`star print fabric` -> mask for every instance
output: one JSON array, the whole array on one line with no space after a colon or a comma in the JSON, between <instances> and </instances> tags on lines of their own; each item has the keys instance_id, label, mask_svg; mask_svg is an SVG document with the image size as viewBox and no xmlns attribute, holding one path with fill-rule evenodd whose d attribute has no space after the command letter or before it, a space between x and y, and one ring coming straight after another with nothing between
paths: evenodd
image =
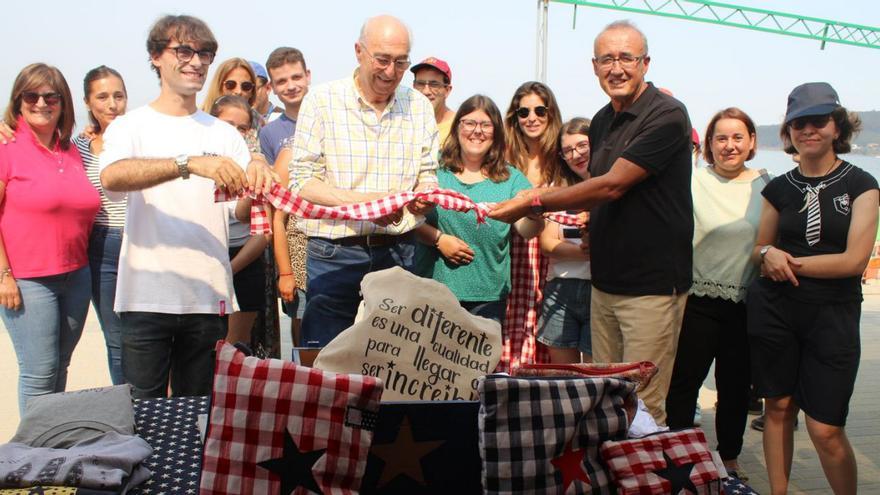
<instances>
[{"instance_id":1,"label":"star print fabric","mask_svg":"<svg viewBox=\"0 0 880 495\"><path fill-rule=\"evenodd\" d=\"M635 383L615 378L521 378L504 375L489 375L479 382L480 406L478 418L479 440L483 466L482 481L486 494L545 493L586 494L613 494L610 478L599 460L599 447L605 440L621 440L626 438L628 427L627 417L624 408L627 400L634 400Z\"/></svg>"},{"instance_id":2,"label":"star print fabric","mask_svg":"<svg viewBox=\"0 0 880 495\"><path fill-rule=\"evenodd\" d=\"M719 473L712 459L703 431L699 429L686 429L681 431L662 433L632 440L606 442L601 447L601 454L617 486L619 495L640 494L658 494L682 493L698 495L721 493L721 482Z\"/></svg>"},{"instance_id":3,"label":"star print fabric","mask_svg":"<svg viewBox=\"0 0 880 495\"><path fill-rule=\"evenodd\" d=\"M208 428L204 449L200 494L238 494L249 493L289 495L310 493L335 494L357 494L363 476L383 388L380 380L369 376L330 373L280 360L249 357L222 340L217 344L214 382Z\"/></svg>"}]
</instances>

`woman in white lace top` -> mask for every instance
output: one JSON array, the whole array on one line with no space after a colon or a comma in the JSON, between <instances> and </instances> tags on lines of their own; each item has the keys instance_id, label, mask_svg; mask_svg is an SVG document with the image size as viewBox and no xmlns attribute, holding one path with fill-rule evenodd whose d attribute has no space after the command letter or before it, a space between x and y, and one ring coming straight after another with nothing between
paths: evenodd
<instances>
[{"instance_id":1,"label":"woman in white lace top","mask_svg":"<svg viewBox=\"0 0 880 495\"><path fill-rule=\"evenodd\" d=\"M714 360L718 396L716 420L719 453L728 470L738 471L737 459L742 447L749 397L750 373L744 297L746 289L757 273L749 258L755 241L762 202L761 191L769 179L765 171L748 168L745 163L754 157L756 146L756 128L750 117L737 108L728 108L717 113L709 123L706 133L703 154L708 166L695 169L692 179L692 189L695 225L694 236L693 285L687 301L666 407L668 426L673 429L692 426L699 390Z\"/></svg>"}]
</instances>

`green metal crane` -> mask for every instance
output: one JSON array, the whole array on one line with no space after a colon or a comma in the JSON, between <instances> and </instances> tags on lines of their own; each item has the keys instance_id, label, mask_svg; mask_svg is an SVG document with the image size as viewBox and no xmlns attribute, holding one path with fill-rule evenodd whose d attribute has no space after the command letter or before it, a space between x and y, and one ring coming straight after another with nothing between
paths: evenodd
<instances>
[{"instance_id":1,"label":"green metal crane","mask_svg":"<svg viewBox=\"0 0 880 495\"><path fill-rule=\"evenodd\" d=\"M574 5L573 25L576 20L576 10L578 6L601 8L632 13L638 13L753 30L820 41L823 50L826 42L839 43L859 47L880 49L880 28L748 7L710 1L682 0L538 0L538 33L536 59L536 69L538 80L546 81L547 38L548 28L547 24L549 3L554 2Z\"/></svg>"}]
</instances>

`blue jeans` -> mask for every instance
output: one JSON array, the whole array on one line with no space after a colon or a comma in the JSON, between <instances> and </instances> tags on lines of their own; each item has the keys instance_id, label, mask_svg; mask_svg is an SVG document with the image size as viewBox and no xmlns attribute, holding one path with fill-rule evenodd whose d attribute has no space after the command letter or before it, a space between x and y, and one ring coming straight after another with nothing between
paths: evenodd
<instances>
[{"instance_id":1,"label":"blue jeans","mask_svg":"<svg viewBox=\"0 0 880 495\"><path fill-rule=\"evenodd\" d=\"M88 252L91 272L91 291L92 303L95 309L100 326L104 335L111 381L115 385L124 383L121 361L122 354L121 347L121 322L118 314L114 312L114 308L119 258L123 232L121 228L117 228L95 225L90 236Z\"/></svg>"},{"instance_id":2,"label":"blue jeans","mask_svg":"<svg viewBox=\"0 0 880 495\"><path fill-rule=\"evenodd\" d=\"M397 266L412 271L415 247L412 234L403 234L396 244L379 247L343 246L322 238L309 238L307 246L307 303L301 326L301 341L303 347L323 347L342 331L353 324L360 300L360 284L364 276L369 273Z\"/></svg>"},{"instance_id":3,"label":"blue jeans","mask_svg":"<svg viewBox=\"0 0 880 495\"><path fill-rule=\"evenodd\" d=\"M68 369L73 351L81 336L87 314L90 294L90 272L87 266L74 271L51 276L17 280L23 305L16 311L2 307L2 318L12 340L19 367L18 400L20 413L24 412L27 400L36 396L65 391Z\"/></svg>"},{"instance_id":4,"label":"blue jeans","mask_svg":"<svg viewBox=\"0 0 880 495\"><path fill-rule=\"evenodd\" d=\"M122 324L122 366L126 382L132 385L132 395L136 398L166 397L170 375L172 396L210 395L212 387L215 343L226 336L228 327L228 317L214 314L171 314L144 312L122 312L120 316Z\"/></svg>"},{"instance_id":5,"label":"blue jeans","mask_svg":"<svg viewBox=\"0 0 880 495\"><path fill-rule=\"evenodd\" d=\"M460 301L461 306L470 313L479 316L498 322L498 323L503 326L505 315L506 317L507 298L506 295L504 299L497 301Z\"/></svg>"}]
</instances>

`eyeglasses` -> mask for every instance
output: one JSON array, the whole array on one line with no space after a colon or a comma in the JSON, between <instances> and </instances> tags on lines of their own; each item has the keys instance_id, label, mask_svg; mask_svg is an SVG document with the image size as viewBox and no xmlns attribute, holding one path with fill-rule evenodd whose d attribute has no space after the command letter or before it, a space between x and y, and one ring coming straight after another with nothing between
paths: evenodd
<instances>
[{"instance_id":1,"label":"eyeglasses","mask_svg":"<svg viewBox=\"0 0 880 495\"><path fill-rule=\"evenodd\" d=\"M831 119L830 113L825 115L806 116L793 119L790 123L791 128L798 131L803 130L806 126L808 124L817 129L823 128L828 125Z\"/></svg>"},{"instance_id":2,"label":"eyeglasses","mask_svg":"<svg viewBox=\"0 0 880 495\"><path fill-rule=\"evenodd\" d=\"M60 103L62 96L60 93L56 92L41 93L31 92L23 92L21 96L23 102L31 105L35 104L42 98L44 102L47 106L54 106Z\"/></svg>"},{"instance_id":3,"label":"eyeglasses","mask_svg":"<svg viewBox=\"0 0 880 495\"><path fill-rule=\"evenodd\" d=\"M431 81L419 80L417 79L413 81L413 88L418 90L422 90L427 86L433 92L437 92L447 87L449 85L439 81Z\"/></svg>"},{"instance_id":4,"label":"eyeglasses","mask_svg":"<svg viewBox=\"0 0 880 495\"><path fill-rule=\"evenodd\" d=\"M622 54L618 57L607 55L592 59L602 68L607 69L612 67L616 61L620 64L621 68L628 69L634 68L640 61L648 59L648 55L634 56L630 54Z\"/></svg>"},{"instance_id":5,"label":"eyeglasses","mask_svg":"<svg viewBox=\"0 0 880 495\"><path fill-rule=\"evenodd\" d=\"M373 61L375 66L380 69L385 69L393 63L396 71L402 72L411 66L411 61L407 58L391 59L393 58L383 55L375 56L371 54L364 44L360 42L360 44L364 51Z\"/></svg>"},{"instance_id":6,"label":"eyeglasses","mask_svg":"<svg viewBox=\"0 0 880 495\"><path fill-rule=\"evenodd\" d=\"M459 121L459 127L465 132L469 133L474 131L478 128L485 134L489 134L494 132L494 124L490 121L478 121L470 119L463 119Z\"/></svg>"},{"instance_id":7,"label":"eyeglasses","mask_svg":"<svg viewBox=\"0 0 880 495\"><path fill-rule=\"evenodd\" d=\"M522 107L518 108L515 112L518 117L522 119L528 118L532 110L533 110L536 116L540 118L546 117L548 113L548 108L545 106L538 106L531 108L526 107Z\"/></svg>"},{"instance_id":8,"label":"eyeglasses","mask_svg":"<svg viewBox=\"0 0 880 495\"><path fill-rule=\"evenodd\" d=\"M574 158L574 152L576 151L579 156L584 156L589 155L590 151L590 146L589 141L583 141L572 147L568 147L562 148L559 154L562 158L567 160Z\"/></svg>"},{"instance_id":9,"label":"eyeglasses","mask_svg":"<svg viewBox=\"0 0 880 495\"><path fill-rule=\"evenodd\" d=\"M179 46L165 48L168 50L174 51L179 62L185 63L190 61L196 53L202 63L207 65L212 63L216 54L214 51L206 50L196 50L189 46L185 45L177 45Z\"/></svg>"},{"instance_id":10,"label":"eyeglasses","mask_svg":"<svg viewBox=\"0 0 880 495\"><path fill-rule=\"evenodd\" d=\"M255 84L249 81L244 81L240 83L238 81L232 80L227 80L223 82L223 87L228 91L232 91L236 89L240 84L241 90L245 92L250 92L254 90Z\"/></svg>"}]
</instances>

